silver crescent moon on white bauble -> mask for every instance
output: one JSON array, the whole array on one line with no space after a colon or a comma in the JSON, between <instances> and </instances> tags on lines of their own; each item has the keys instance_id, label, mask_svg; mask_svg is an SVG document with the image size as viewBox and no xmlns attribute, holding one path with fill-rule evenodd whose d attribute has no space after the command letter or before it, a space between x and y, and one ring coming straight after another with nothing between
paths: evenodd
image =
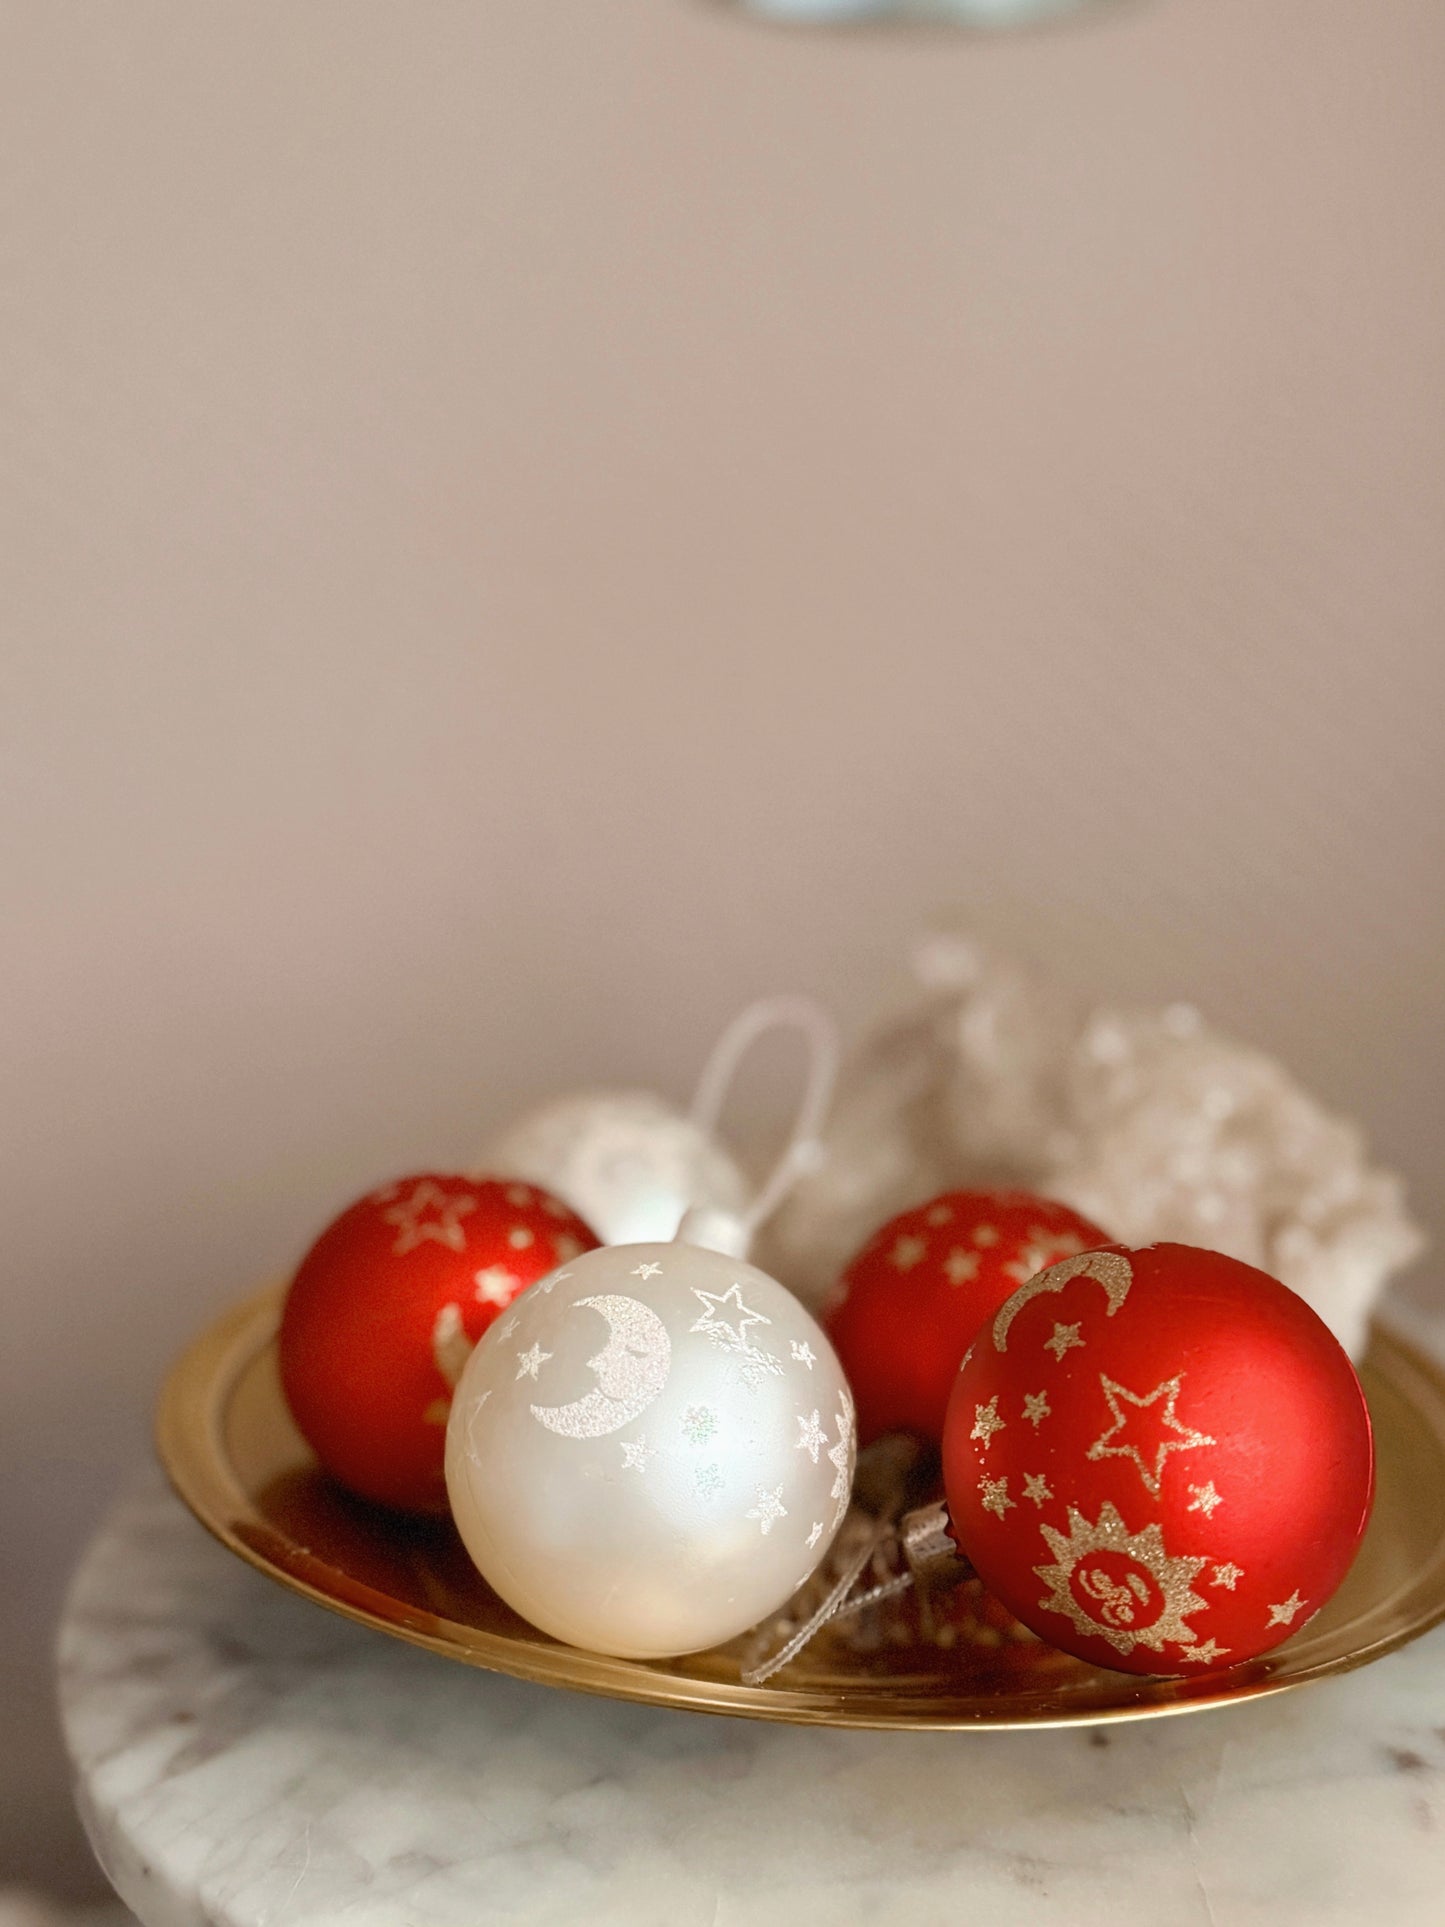
<instances>
[{"instance_id":1,"label":"silver crescent moon on white bauble","mask_svg":"<svg viewBox=\"0 0 1445 1927\"><path fill-rule=\"evenodd\" d=\"M558 1407L531 1405L532 1415L551 1431L573 1439L599 1438L616 1431L636 1419L658 1398L666 1386L671 1366L671 1342L664 1323L651 1308L632 1297L608 1294L576 1300L577 1305L594 1308L608 1324L610 1336L606 1347L587 1362L597 1377L597 1385L583 1397Z\"/></svg>"}]
</instances>

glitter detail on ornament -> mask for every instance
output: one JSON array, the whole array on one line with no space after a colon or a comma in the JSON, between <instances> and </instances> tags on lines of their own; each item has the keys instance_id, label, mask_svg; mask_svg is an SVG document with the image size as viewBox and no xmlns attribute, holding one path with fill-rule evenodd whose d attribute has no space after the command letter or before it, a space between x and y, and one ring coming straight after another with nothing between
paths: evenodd
<instances>
[{"instance_id":1,"label":"glitter detail on ornament","mask_svg":"<svg viewBox=\"0 0 1445 1927\"><path fill-rule=\"evenodd\" d=\"M662 1275L662 1266L655 1262L645 1262L633 1270L631 1275L640 1279L645 1282L655 1276Z\"/></svg>"},{"instance_id":2,"label":"glitter detail on ornament","mask_svg":"<svg viewBox=\"0 0 1445 1927\"><path fill-rule=\"evenodd\" d=\"M1055 1496L1042 1474L1024 1474L1024 1497L1041 1508L1046 1500Z\"/></svg>"},{"instance_id":3,"label":"glitter detail on ornament","mask_svg":"<svg viewBox=\"0 0 1445 1927\"><path fill-rule=\"evenodd\" d=\"M759 1486L756 1496L757 1502L745 1515L748 1519L755 1519L759 1521L762 1535L767 1537L776 1521L787 1516L787 1510L782 1503L782 1485L770 1490Z\"/></svg>"},{"instance_id":4,"label":"glitter detail on ornament","mask_svg":"<svg viewBox=\"0 0 1445 1927\"><path fill-rule=\"evenodd\" d=\"M753 1345L746 1335L754 1325L769 1325L772 1321L762 1314L752 1311L742 1302L740 1285L734 1282L725 1293L715 1294L698 1287L692 1287L692 1293L704 1306L703 1314L690 1326L690 1331L703 1334L717 1347L745 1361L743 1375L746 1382L754 1386L762 1375L780 1375L783 1370L782 1362L773 1354ZM728 1306L739 1314L735 1323L719 1316L719 1308Z\"/></svg>"},{"instance_id":5,"label":"glitter detail on ornament","mask_svg":"<svg viewBox=\"0 0 1445 1927\"><path fill-rule=\"evenodd\" d=\"M1229 1654L1231 1649L1221 1646L1211 1637L1208 1641L1184 1648L1179 1655L1182 1661L1192 1664L1212 1665Z\"/></svg>"},{"instance_id":6,"label":"glitter detail on ornament","mask_svg":"<svg viewBox=\"0 0 1445 1927\"><path fill-rule=\"evenodd\" d=\"M621 1441L620 1446L624 1469L633 1469L644 1472L649 1459L654 1455L654 1450L644 1437L634 1441Z\"/></svg>"},{"instance_id":7,"label":"glitter detail on ornament","mask_svg":"<svg viewBox=\"0 0 1445 1927\"><path fill-rule=\"evenodd\" d=\"M524 1376L538 1380L541 1365L554 1355L543 1351L539 1345L535 1343L528 1351L517 1354L518 1360L518 1370L515 1377L520 1380Z\"/></svg>"},{"instance_id":8,"label":"glitter detail on ornament","mask_svg":"<svg viewBox=\"0 0 1445 1927\"><path fill-rule=\"evenodd\" d=\"M1215 1587L1233 1591L1236 1587L1238 1580L1244 1576L1243 1569L1231 1562L1215 1565L1209 1583Z\"/></svg>"},{"instance_id":9,"label":"glitter detail on ornament","mask_svg":"<svg viewBox=\"0 0 1445 1927\"><path fill-rule=\"evenodd\" d=\"M715 1463L709 1463L697 1469L694 1475L694 1486L700 1496L711 1497L721 1490L724 1483L722 1472Z\"/></svg>"},{"instance_id":10,"label":"glitter detail on ornament","mask_svg":"<svg viewBox=\"0 0 1445 1927\"><path fill-rule=\"evenodd\" d=\"M830 1497L836 1502L832 1525L835 1530L845 1515L851 1498L854 1441L851 1411L835 1413L835 1423L838 1429L838 1441L828 1450L827 1457L835 1469L835 1477L830 1490Z\"/></svg>"},{"instance_id":11,"label":"glitter detail on ornament","mask_svg":"<svg viewBox=\"0 0 1445 1927\"><path fill-rule=\"evenodd\" d=\"M605 1347L586 1362L598 1381L584 1396L560 1406L531 1406L532 1415L553 1433L579 1440L603 1437L638 1419L664 1391L671 1373L672 1347L665 1325L654 1310L637 1300L625 1295L605 1294L576 1300L575 1309L588 1308L598 1313L609 1327L609 1338ZM523 1366L535 1378L538 1372L530 1366Z\"/></svg>"},{"instance_id":12,"label":"glitter detail on ornament","mask_svg":"<svg viewBox=\"0 0 1445 1927\"><path fill-rule=\"evenodd\" d=\"M805 1543L808 1550L812 1550L817 1544L822 1535L824 1528L822 1521L814 1521Z\"/></svg>"},{"instance_id":13,"label":"glitter detail on ornament","mask_svg":"<svg viewBox=\"0 0 1445 1927\"><path fill-rule=\"evenodd\" d=\"M1024 1417L1036 1430L1043 1419L1052 1415L1052 1409L1048 1402L1046 1393L1040 1392L1036 1394L1024 1394Z\"/></svg>"},{"instance_id":14,"label":"glitter detail on ornament","mask_svg":"<svg viewBox=\"0 0 1445 1927\"><path fill-rule=\"evenodd\" d=\"M1269 1626L1291 1626L1295 1618L1304 1610L1306 1603L1300 1596L1297 1588L1287 1600L1277 1605L1273 1604L1269 1606Z\"/></svg>"},{"instance_id":15,"label":"glitter detail on ornament","mask_svg":"<svg viewBox=\"0 0 1445 1927\"><path fill-rule=\"evenodd\" d=\"M716 1414L707 1406L691 1406L684 1412L681 1424L683 1434L690 1444L700 1446L708 1442L716 1433L718 1423Z\"/></svg>"},{"instance_id":16,"label":"glitter detail on ornament","mask_svg":"<svg viewBox=\"0 0 1445 1927\"><path fill-rule=\"evenodd\" d=\"M1159 1653L1166 1644L1193 1645L1197 1635L1185 1622L1191 1614L1205 1609L1208 1603L1192 1590L1192 1582L1207 1562L1203 1557L1169 1557L1157 1522L1131 1535L1115 1505L1105 1502L1094 1525L1070 1505L1068 1535L1042 1522L1039 1528L1055 1562L1032 1569L1049 1589L1038 1605L1066 1617L1080 1634L1105 1638L1120 1654L1129 1654L1137 1644Z\"/></svg>"},{"instance_id":17,"label":"glitter detail on ornament","mask_svg":"<svg viewBox=\"0 0 1445 1927\"><path fill-rule=\"evenodd\" d=\"M468 1195L450 1196L430 1180L422 1180L414 1189L410 1198L381 1213L384 1222L398 1228L398 1236L392 1248L394 1255L405 1255L418 1248L425 1240L432 1239L457 1252L464 1250L466 1239L459 1219L477 1209L477 1199Z\"/></svg>"},{"instance_id":18,"label":"glitter detail on ornament","mask_svg":"<svg viewBox=\"0 0 1445 1927\"><path fill-rule=\"evenodd\" d=\"M475 1275L475 1296L478 1302L489 1303L499 1308L507 1306L517 1294L521 1282L517 1275L501 1265L492 1265L477 1271Z\"/></svg>"},{"instance_id":19,"label":"glitter detail on ornament","mask_svg":"<svg viewBox=\"0 0 1445 1927\"><path fill-rule=\"evenodd\" d=\"M1212 1518L1213 1512L1223 1501L1211 1480L1202 1485L1190 1485L1189 1490L1193 1497L1191 1503L1186 1509L1190 1512L1201 1512L1208 1518Z\"/></svg>"},{"instance_id":20,"label":"glitter detail on ornament","mask_svg":"<svg viewBox=\"0 0 1445 1927\"><path fill-rule=\"evenodd\" d=\"M985 1404L976 1404L974 1424L970 1434L972 1440L981 1441L984 1451L988 1450L996 1433L1006 1428L1006 1422L999 1417L997 1409L998 1400L996 1395Z\"/></svg>"},{"instance_id":21,"label":"glitter detail on ornament","mask_svg":"<svg viewBox=\"0 0 1445 1927\"><path fill-rule=\"evenodd\" d=\"M1177 1418L1175 1409L1182 1385L1182 1374L1161 1382L1149 1394L1137 1395L1101 1372L1099 1380L1114 1422L1088 1449L1086 1456L1094 1462L1107 1457L1127 1457L1133 1461L1148 1493L1158 1498L1166 1459L1172 1453L1189 1451L1218 1443L1214 1437L1192 1429ZM1160 1439L1154 1449L1152 1467L1134 1443L1110 1444L1129 1427L1132 1418L1121 1407L1121 1400L1138 1412L1150 1411L1162 1397L1166 1401L1158 1422L1178 1435L1175 1439Z\"/></svg>"},{"instance_id":22,"label":"glitter detail on ornament","mask_svg":"<svg viewBox=\"0 0 1445 1927\"><path fill-rule=\"evenodd\" d=\"M827 1442L827 1432L819 1423L819 1411L815 1408L809 1416L797 1415L797 1419L800 1435L795 1444L797 1450L806 1450L812 1463L817 1464L820 1448Z\"/></svg>"},{"instance_id":23,"label":"glitter detail on ornament","mask_svg":"<svg viewBox=\"0 0 1445 1927\"><path fill-rule=\"evenodd\" d=\"M943 1265L943 1270L951 1285L958 1287L977 1278L980 1261L978 1253L966 1251L959 1247L951 1250Z\"/></svg>"},{"instance_id":24,"label":"glitter detail on ornament","mask_svg":"<svg viewBox=\"0 0 1445 1927\"><path fill-rule=\"evenodd\" d=\"M790 1355L793 1360L804 1364L811 1373L817 1356L806 1341L800 1342L795 1340L791 1342Z\"/></svg>"},{"instance_id":25,"label":"glitter detail on ornament","mask_svg":"<svg viewBox=\"0 0 1445 1927\"><path fill-rule=\"evenodd\" d=\"M996 1350L1006 1352L1009 1329L1023 1308L1041 1294L1060 1292L1077 1277L1091 1278L1103 1287L1108 1303L1108 1316L1113 1317L1125 1302L1133 1281L1133 1269L1128 1257L1118 1252L1098 1251L1067 1258L1024 1282L997 1313L993 1329Z\"/></svg>"},{"instance_id":26,"label":"glitter detail on ornament","mask_svg":"<svg viewBox=\"0 0 1445 1927\"><path fill-rule=\"evenodd\" d=\"M1008 1494L1008 1483L1006 1475L994 1480L985 1475L979 1479L978 1487L983 1508L1002 1520L1006 1511L1014 1507L1016 1503Z\"/></svg>"},{"instance_id":27,"label":"glitter detail on ornament","mask_svg":"<svg viewBox=\"0 0 1445 1927\"><path fill-rule=\"evenodd\" d=\"M433 1327L431 1347L436 1369L450 1391L455 1389L472 1351L472 1343L466 1335L460 1305L450 1301L439 1309Z\"/></svg>"},{"instance_id":28,"label":"glitter detail on ornament","mask_svg":"<svg viewBox=\"0 0 1445 1927\"><path fill-rule=\"evenodd\" d=\"M1068 1325L1056 1322L1054 1326L1052 1336L1044 1342L1044 1348L1053 1352L1056 1360L1061 1362L1067 1350L1083 1347L1085 1341L1080 1336L1080 1327L1078 1323Z\"/></svg>"}]
</instances>

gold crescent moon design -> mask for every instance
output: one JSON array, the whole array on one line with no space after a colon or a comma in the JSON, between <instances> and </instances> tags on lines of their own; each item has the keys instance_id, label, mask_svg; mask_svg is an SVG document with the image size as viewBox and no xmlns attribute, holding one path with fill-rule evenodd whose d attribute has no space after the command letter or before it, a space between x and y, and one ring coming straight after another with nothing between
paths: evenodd
<instances>
[{"instance_id":1,"label":"gold crescent moon design","mask_svg":"<svg viewBox=\"0 0 1445 1927\"><path fill-rule=\"evenodd\" d=\"M1099 1251L1068 1258L1042 1271L1023 1285L998 1312L994 1324L994 1340L997 1351L1006 1352L1008 1332L1013 1321L1026 1304L1041 1294L1060 1292L1075 1276L1091 1277L1101 1284L1108 1299L1108 1316L1112 1317L1125 1302L1133 1281L1132 1266L1128 1257L1120 1253Z\"/></svg>"},{"instance_id":2,"label":"gold crescent moon design","mask_svg":"<svg viewBox=\"0 0 1445 1927\"><path fill-rule=\"evenodd\" d=\"M661 1395L670 1374L671 1342L662 1320L650 1307L631 1297L607 1294L575 1301L598 1312L610 1328L607 1346L587 1362L598 1382L584 1397L558 1407L531 1405L531 1413L542 1425L563 1436L579 1440L604 1437L635 1420Z\"/></svg>"}]
</instances>

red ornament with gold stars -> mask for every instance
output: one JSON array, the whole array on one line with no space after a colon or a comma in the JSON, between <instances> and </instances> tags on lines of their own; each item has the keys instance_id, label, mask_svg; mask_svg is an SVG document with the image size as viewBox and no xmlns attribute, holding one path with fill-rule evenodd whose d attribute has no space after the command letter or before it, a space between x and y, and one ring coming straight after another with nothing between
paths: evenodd
<instances>
[{"instance_id":1,"label":"red ornament with gold stars","mask_svg":"<svg viewBox=\"0 0 1445 1927\"><path fill-rule=\"evenodd\" d=\"M444 1448L451 1395L472 1348L485 1330L529 1284L599 1243L587 1225L564 1203L534 1185L422 1173L388 1185L353 1204L327 1228L305 1256L289 1289L278 1339L282 1387L294 1420L327 1471L350 1490L375 1502L407 1510L445 1511Z\"/></svg>"},{"instance_id":2,"label":"red ornament with gold stars","mask_svg":"<svg viewBox=\"0 0 1445 1927\"><path fill-rule=\"evenodd\" d=\"M1023 1282L1054 1261L1106 1243L1108 1234L1064 1205L1019 1191L958 1191L939 1196L888 1221L845 1269L823 1322L851 1384L857 1404L860 1445L893 1431L910 1431L940 1444L949 1397L964 1353L979 1328Z\"/></svg>"},{"instance_id":3,"label":"red ornament with gold stars","mask_svg":"<svg viewBox=\"0 0 1445 1927\"><path fill-rule=\"evenodd\" d=\"M1114 1245L1058 1263L1021 1287L979 1333L955 1382L944 1440L944 1471L954 1535L986 1585L1041 1638L1095 1664L1133 1673L1183 1675L1232 1667L1266 1652L1300 1629L1328 1601L1349 1568L1367 1523L1373 1491L1372 1429L1359 1382L1344 1350L1304 1300L1261 1271L1225 1256L1173 1243L1134 1250Z\"/></svg>"}]
</instances>

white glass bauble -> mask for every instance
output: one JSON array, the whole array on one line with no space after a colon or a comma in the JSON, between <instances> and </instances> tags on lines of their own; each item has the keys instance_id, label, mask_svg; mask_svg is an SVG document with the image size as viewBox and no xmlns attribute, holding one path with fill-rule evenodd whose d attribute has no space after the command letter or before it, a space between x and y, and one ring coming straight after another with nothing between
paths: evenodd
<instances>
[{"instance_id":1,"label":"white glass bauble","mask_svg":"<svg viewBox=\"0 0 1445 1927\"><path fill-rule=\"evenodd\" d=\"M737 1214L744 1208L749 1188L737 1166L702 1127L653 1094L638 1092L583 1092L549 1101L523 1116L488 1144L478 1168L541 1185L571 1205L606 1245L672 1238L686 1209L703 1204Z\"/></svg>"},{"instance_id":2,"label":"white glass bauble","mask_svg":"<svg viewBox=\"0 0 1445 1927\"><path fill-rule=\"evenodd\" d=\"M746 1262L688 1244L652 1242L608 1247L585 1254L525 1292L475 1347L454 1396L447 1440L446 1482L456 1525L478 1569L503 1599L532 1624L573 1645L634 1659L674 1656L727 1642L780 1608L823 1558L848 1509L855 1454L853 1406L839 1362L816 1321L784 1287Z\"/></svg>"}]
</instances>

